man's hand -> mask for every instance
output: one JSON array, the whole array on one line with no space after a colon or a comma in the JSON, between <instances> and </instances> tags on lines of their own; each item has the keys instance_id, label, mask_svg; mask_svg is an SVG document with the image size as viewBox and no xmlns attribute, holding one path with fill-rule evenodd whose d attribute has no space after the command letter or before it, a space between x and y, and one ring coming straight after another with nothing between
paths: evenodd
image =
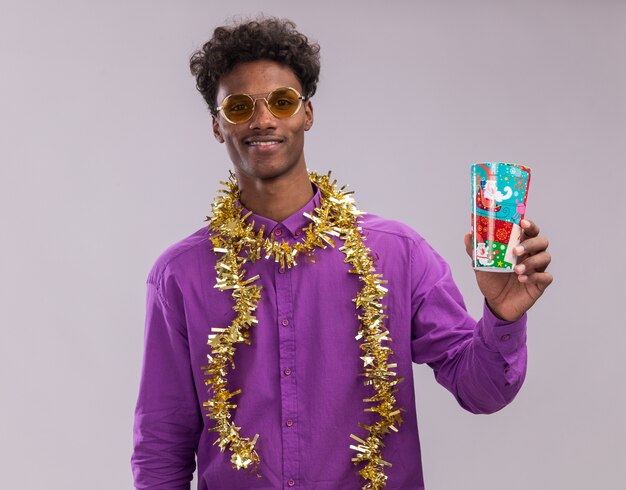
<instances>
[{"instance_id":1,"label":"man's hand","mask_svg":"<svg viewBox=\"0 0 626 490\"><path fill-rule=\"evenodd\" d=\"M500 318L507 321L516 321L536 302L553 280L553 275L545 271L552 258L547 251L548 240L539 234L539 227L531 221L525 219L520 222L523 233L521 244L513 250L514 255L518 256L517 264L514 268L514 273L475 271L478 285L488 304L493 313ZM467 253L472 257L472 245L471 234L467 234L464 238Z\"/></svg>"}]
</instances>

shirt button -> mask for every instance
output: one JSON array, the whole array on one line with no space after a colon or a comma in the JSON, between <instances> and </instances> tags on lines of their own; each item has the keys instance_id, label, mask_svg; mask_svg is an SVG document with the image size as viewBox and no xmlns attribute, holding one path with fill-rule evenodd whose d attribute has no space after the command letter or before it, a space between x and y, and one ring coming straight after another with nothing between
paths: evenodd
<instances>
[{"instance_id":1,"label":"shirt button","mask_svg":"<svg viewBox=\"0 0 626 490\"><path fill-rule=\"evenodd\" d=\"M282 274L286 273L285 272L285 267L283 266L282 265L279 269L279 273Z\"/></svg>"},{"instance_id":2,"label":"shirt button","mask_svg":"<svg viewBox=\"0 0 626 490\"><path fill-rule=\"evenodd\" d=\"M289 320L287 319L283 319L281 323L282 323L282 325L286 327L287 326L289 325Z\"/></svg>"},{"instance_id":3,"label":"shirt button","mask_svg":"<svg viewBox=\"0 0 626 490\"><path fill-rule=\"evenodd\" d=\"M287 368L284 370L284 374L287 376L289 376L292 372L293 371L289 368Z\"/></svg>"},{"instance_id":4,"label":"shirt button","mask_svg":"<svg viewBox=\"0 0 626 490\"><path fill-rule=\"evenodd\" d=\"M504 341L508 341L510 339L510 335L508 334L506 334L502 336L501 335L500 340Z\"/></svg>"},{"instance_id":5,"label":"shirt button","mask_svg":"<svg viewBox=\"0 0 626 490\"><path fill-rule=\"evenodd\" d=\"M295 486L295 481L293 479L289 479L287 482L288 486L291 487Z\"/></svg>"},{"instance_id":6,"label":"shirt button","mask_svg":"<svg viewBox=\"0 0 626 490\"><path fill-rule=\"evenodd\" d=\"M295 231L295 236L299 237L302 233L302 230L299 229Z\"/></svg>"},{"instance_id":7,"label":"shirt button","mask_svg":"<svg viewBox=\"0 0 626 490\"><path fill-rule=\"evenodd\" d=\"M291 419L288 419L286 422L287 427L292 427L294 423L295 422Z\"/></svg>"},{"instance_id":8,"label":"shirt button","mask_svg":"<svg viewBox=\"0 0 626 490\"><path fill-rule=\"evenodd\" d=\"M281 229L277 229L274 231L274 235L278 237L282 235L282 231Z\"/></svg>"}]
</instances>

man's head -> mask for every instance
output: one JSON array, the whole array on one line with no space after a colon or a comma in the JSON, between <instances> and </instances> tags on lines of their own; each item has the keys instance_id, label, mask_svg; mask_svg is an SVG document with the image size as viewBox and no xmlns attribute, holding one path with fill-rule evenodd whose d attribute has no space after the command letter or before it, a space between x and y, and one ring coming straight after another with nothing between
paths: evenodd
<instances>
[{"instance_id":1,"label":"man's head","mask_svg":"<svg viewBox=\"0 0 626 490\"><path fill-rule=\"evenodd\" d=\"M273 179L294 174L297 169L306 170L303 153L304 133L313 124L313 109L309 99L315 92L319 74L319 46L308 41L307 37L295 30L295 25L292 21L269 18L215 29L213 38L191 57L190 66L200 91L213 114L213 133L217 140L225 144L241 184L250 179ZM285 100L282 96L275 100L276 89L291 87L305 100L301 104L297 97ZM295 101L294 110L281 114L282 107ZM232 100L243 100L242 104L231 106ZM248 112L241 118L241 110L245 111L247 99ZM226 105L226 109L217 110Z\"/></svg>"},{"instance_id":2,"label":"man's head","mask_svg":"<svg viewBox=\"0 0 626 490\"><path fill-rule=\"evenodd\" d=\"M305 35L297 31L294 23L288 20L272 18L268 18L229 26L222 26L215 29L212 38L199 50L192 55L190 62L191 73L196 77L196 85L206 102L212 114L216 116L218 86L221 78L232 71L235 66L241 63L260 60L271 60L289 68L300 82L303 91L302 95L309 99L313 96L316 90L320 69L319 44L311 43Z\"/></svg>"}]
</instances>

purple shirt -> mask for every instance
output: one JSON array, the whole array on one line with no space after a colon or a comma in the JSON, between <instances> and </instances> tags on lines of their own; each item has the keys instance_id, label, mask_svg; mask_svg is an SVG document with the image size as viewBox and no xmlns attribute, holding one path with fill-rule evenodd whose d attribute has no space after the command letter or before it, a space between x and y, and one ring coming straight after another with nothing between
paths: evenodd
<instances>
[{"instance_id":1,"label":"purple shirt","mask_svg":"<svg viewBox=\"0 0 626 490\"><path fill-rule=\"evenodd\" d=\"M157 260L148 276L144 358L140 390L136 408L132 464L136 489L189 490L197 454L199 490L236 489L359 489L364 485L353 464L350 434L366 435L357 422L370 424L377 416L363 409L372 389L363 385L359 343L354 339L359 327L353 300L359 288L358 277L349 273L342 253L335 248L315 250L315 263L301 258L297 266L286 270L266 259L246 266L249 278L259 273L263 296L257 310L258 325L251 328L252 345L238 344L235 357L236 369L228 373L229 389L243 389L235 399L234 420L243 437L260 436L255 447L261 459L259 479L248 470L232 469L229 452L221 453L202 405L209 397L201 367L207 364L208 338L212 327L226 327L234 317L231 295L214 288L216 258L206 227L168 248ZM397 402L405 410L399 432L386 435L383 458L394 465L386 470L388 489L424 489L413 384L412 362L430 364L438 382L450 390L462 407L474 413L493 413L508 404L520 389L526 372L526 316L511 324L497 319L485 305L483 317L478 323L470 317L445 261L414 231L405 225L372 215L364 215L362 227L379 270L389 282L385 303L397 374L405 380L398 385ZM302 215L320 203L319 190L305 207L280 223L257 215L249 217L277 238L292 243L303 238L302 230L310 221Z\"/></svg>"}]
</instances>

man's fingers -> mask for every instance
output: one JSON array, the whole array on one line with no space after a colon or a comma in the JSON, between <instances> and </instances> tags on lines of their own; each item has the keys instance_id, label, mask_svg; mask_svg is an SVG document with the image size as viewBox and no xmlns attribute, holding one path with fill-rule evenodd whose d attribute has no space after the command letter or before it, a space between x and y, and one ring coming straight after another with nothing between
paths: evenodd
<instances>
[{"instance_id":1,"label":"man's fingers","mask_svg":"<svg viewBox=\"0 0 626 490\"><path fill-rule=\"evenodd\" d=\"M530 275L523 274L518 276L518 280L521 282L535 285L541 294L553 281L553 277L551 273L547 272L537 272Z\"/></svg>"},{"instance_id":2,"label":"man's fingers","mask_svg":"<svg viewBox=\"0 0 626 490\"><path fill-rule=\"evenodd\" d=\"M548 248L549 242L546 237L542 236L538 236L526 239L520 243L520 245L516 246L513 252L516 256L521 256L526 254L531 255L537 254L544 251Z\"/></svg>"},{"instance_id":3,"label":"man's fingers","mask_svg":"<svg viewBox=\"0 0 626 490\"><path fill-rule=\"evenodd\" d=\"M548 266L551 261L551 256L546 250L538 254L526 257L525 259L520 262L514 267L514 271L519 274L530 275L536 272L544 272Z\"/></svg>"},{"instance_id":4,"label":"man's fingers","mask_svg":"<svg viewBox=\"0 0 626 490\"><path fill-rule=\"evenodd\" d=\"M520 225L526 237L534 237L539 235L540 229L538 225L532 221L525 218L520 221Z\"/></svg>"}]
</instances>

